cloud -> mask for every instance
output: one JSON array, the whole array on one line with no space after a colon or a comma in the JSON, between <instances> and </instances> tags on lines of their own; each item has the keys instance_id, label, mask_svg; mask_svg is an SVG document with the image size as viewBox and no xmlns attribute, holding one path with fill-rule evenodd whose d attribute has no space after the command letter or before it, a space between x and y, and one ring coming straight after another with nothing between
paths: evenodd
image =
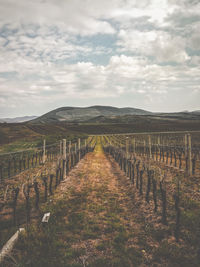
<instances>
[{"instance_id":1,"label":"cloud","mask_svg":"<svg viewBox=\"0 0 200 267\"><path fill-rule=\"evenodd\" d=\"M142 108L148 107L154 109L154 100L162 108L170 103L175 108L181 108L181 104L175 101L179 92L184 98L183 103L187 103L189 92L196 92L191 96L190 105L195 102L199 95L200 74L199 63L199 54L200 40L199 36L200 18L200 1L156 0L109 0L87 0L83 1L77 0L37 0L33 1L27 0L1 0L0 5L1 14L0 23L0 97L1 109L6 115L10 106L13 113L20 102L22 107L16 111L23 112L34 107L39 111L44 112L53 107L63 105L67 100L93 104L93 101L107 101L120 103L123 98L125 105L136 105Z\"/></svg>"},{"instance_id":2,"label":"cloud","mask_svg":"<svg viewBox=\"0 0 200 267\"><path fill-rule=\"evenodd\" d=\"M46 1L42 1L38 0L34 1L21 0L17 2L13 0L2 0L0 4L1 12L1 21L4 23L9 23L11 18L16 23L25 25L30 24L34 24L50 26L55 25L64 29L71 33L76 34L87 35L91 35L100 33L111 34L115 33L114 28L107 21L99 19L103 13L98 10L97 0L94 5L91 1L87 1L86 5L84 1L72 0L67 1L61 0L59 2L52 0ZM104 8L107 6L111 8L111 4L107 5L105 0Z\"/></svg>"},{"instance_id":3,"label":"cloud","mask_svg":"<svg viewBox=\"0 0 200 267\"><path fill-rule=\"evenodd\" d=\"M121 30L118 36L119 38L117 43L121 51L130 51L136 54L143 55L155 58L155 61L159 63L163 62L175 62L179 63L184 62L190 58L185 51L186 45L186 40L179 36L173 36L166 32L162 31L145 31L145 32L133 30Z\"/></svg>"}]
</instances>

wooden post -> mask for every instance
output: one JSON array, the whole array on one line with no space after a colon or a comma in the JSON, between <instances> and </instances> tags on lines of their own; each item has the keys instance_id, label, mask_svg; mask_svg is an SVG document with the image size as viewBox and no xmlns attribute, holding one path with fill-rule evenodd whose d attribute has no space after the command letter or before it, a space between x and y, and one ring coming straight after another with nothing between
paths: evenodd
<instances>
[{"instance_id":1,"label":"wooden post","mask_svg":"<svg viewBox=\"0 0 200 267\"><path fill-rule=\"evenodd\" d=\"M79 153L78 157L78 161L80 161L81 157L81 150L80 152L81 146L81 142L79 137L78 139L78 149Z\"/></svg>"},{"instance_id":2,"label":"wooden post","mask_svg":"<svg viewBox=\"0 0 200 267\"><path fill-rule=\"evenodd\" d=\"M192 158L191 143L191 135L189 134L187 134L187 146L188 150L187 148L188 154L188 174L191 175L192 175Z\"/></svg>"},{"instance_id":3,"label":"wooden post","mask_svg":"<svg viewBox=\"0 0 200 267\"><path fill-rule=\"evenodd\" d=\"M129 140L127 136L126 138L126 156L127 160L129 156Z\"/></svg>"},{"instance_id":4,"label":"wooden post","mask_svg":"<svg viewBox=\"0 0 200 267\"><path fill-rule=\"evenodd\" d=\"M185 151L184 150L185 153L185 158L187 158L187 134L184 135L184 139Z\"/></svg>"},{"instance_id":5,"label":"wooden post","mask_svg":"<svg viewBox=\"0 0 200 267\"><path fill-rule=\"evenodd\" d=\"M128 167L129 153L129 139L130 138L126 137L126 175L128 175Z\"/></svg>"},{"instance_id":6,"label":"wooden post","mask_svg":"<svg viewBox=\"0 0 200 267\"><path fill-rule=\"evenodd\" d=\"M144 139L143 144L143 151L145 157L146 149L146 141Z\"/></svg>"},{"instance_id":7,"label":"wooden post","mask_svg":"<svg viewBox=\"0 0 200 267\"><path fill-rule=\"evenodd\" d=\"M77 144L75 142L75 154L77 151Z\"/></svg>"},{"instance_id":8,"label":"wooden post","mask_svg":"<svg viewBox=\"0 0 200 267\"><path fill-rule=\"evenodd\" d=\"M69 141L68 149L69 155L69 171L71 168L71 141Z\"/></svg>"},{"instance_id":9,"label":"wooden post","mask_svg":"<svg viewBox=\"0 0 200 267\"><path fill-rule=\"evenodd\" d=\"M60 158L62 155L62 140L60 140Z\"/></svg>"},{"instance_id":10,"label":"wooden post","mask_svg":"<svg viewBox=\"0 0 200 267\"><path fill-rule=\"evenodd\" d=\"M23 228L19 228L19 229L8 241L3 247L1 250L0 255L0 264L2 264L5 257L8 257L10 255L13 248L19 237L19 234L25 231L25 229Z\"/></svg>"},{"instance_id":11,"label":"wooden post","mask_svg":"<svg viewBox=\"0 0 200 267\"><path fill-rule=\"evenodd\" d=\"M158 150L158 158L160 158L160 136L158 136L158 144L157 142Z\"/></svg>"},{"instance_id":12,"label":"wooden post","mask_svg":"<svg viewBox=\"0 0 200 267\"><path fill-rule=\"evenodd\" d=\"M64 163L63 168L63 179L67 178L66 177L66 139L63 139L63 165Z\"/></svg>"},{"instance_id":13,"label":"wooden post","mask_svg":"<svg viewBox=\"0 0 200 267\"><path fill-rule=\"evenodd\" d=\"M149 144L149 158L151 159L152 158L151 145L151 136L149 134L148 138Z\"/></svg>"},{"instance_id":14,"label":"wooden post","mask_svg":"<svg viewBox=\"0 0 200 267\"><path fill-rule=\"evenodd\" d=\"M43 143L43 165L45 163L46 157L46 141L44 138Z\"/></svg>"},{"instance_id":15,"label":"wooden post","mask_svg":"<svg viewBox=\"0 0 200 267\"><path fill-rule=\"evenodd\" d=\"M135 138L133 138L133 151L135 157Z\"/></svg>"}]
</instances>

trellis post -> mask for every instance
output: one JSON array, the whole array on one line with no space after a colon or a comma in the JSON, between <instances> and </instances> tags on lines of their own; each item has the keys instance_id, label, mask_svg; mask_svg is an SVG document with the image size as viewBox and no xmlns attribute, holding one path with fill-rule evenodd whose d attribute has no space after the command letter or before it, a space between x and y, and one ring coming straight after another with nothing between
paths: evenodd
<instances>
[{"instance_id":1,"label":"trellis post","mask_svg":"<svg viewBox=\"0 0 200 267\"><path fill-rule=\"evenodd\" d=\"M126 174L128 174L128 166L129 152L129 139L130 138L126 137Z\"/></svg>"},{"instance_id":2,"label":"trellis post","mask_svg":"<svg viewBox=\"0 0 200 267\"><path fill-rule=\"evenodd\" d=\"M151 159L152 158L151 145L151 136L149 134L148 138L149 148L149 158Z\"/></svg>"},{"instance_id":3,"label":"trellis post","mask_svg":"<svg viewBox=\"0 0 200 267\"><path fill-rule=\"evenodd\" d=\"M81 150L80 152L81 146L81 142L79 137L78 140L78 148L79 154L78 158L80 162L81 154Z\"/></svg>"},{"instance_id":4,"label":"trellis post","mask_svg":"<svg viewBox=\"0 0 200 267\"><path fill-rule=\"evenodd\" d=\"M187 158L187 134L184 135L184 139L185 151L184 150L185 153L185 158Z\"/></svg>"},{"instance_id":5,"label":"trellis post","mask_svg":"<svg viewBox=\"0 0 200 267\"><path fill-rule=\"evenodd\" d=\"M157 140L158 150L158 155L160 155L160 136L158 136L158 142Z\"/></svg>"},{"instance_id":6,"label":"trellis post","mask_svg":"<svg viewBox=\"0 0 200 267\"><path fill-rule=\"evenodd\" d=\"M144 139L143 144L143 151L145 157L146 149L146 141Z\"/></svg>"},{"instance_id":7,"label":"trellis post","mask_svg":"<svg viewBox=\"0 0 200 267\"><path fill-rule=\"evenodd\" d=\"M62 156L62 140L60 140L60 156Z\"/></svg>"},{"instance_id":8,"label":"trellis post","mask_svg":"<svg viewBox=\"0 0 200 267\"><path fill-rule=\"evenodd\" d=\"M191 175L192 175L192 156L191 141L191 135L189 134L187 134L187 147L188 161L188 174Z\"/></svg>"},{"instance_id":9,"label":"trellis post","mask_svg":"<svg viewBox=\"0 0 200 267\"><path fill-rule=\"evenodd\" d=\"M46 157L46 141L44 138L43 143L43 165L45 163Z\"/></svg>"},{"instance_id":10,"label":"trellis post","mask_svg":"<svg viewBox=\"0 0 200 267\"><path fill-rule=\"evenodd\" d=\"M66 177L66 139L63 139L63 179L67 178Z\"/></svg>"},{"instance_id":11,"label":"trellis post","mask_svg":"<svg viewBox=\"0 0 200 267\"><path fill-rule=\"evenodd\" d=\"M133 151L135 157L135 138L133 136Z\"/></svg>"}]
</instances>

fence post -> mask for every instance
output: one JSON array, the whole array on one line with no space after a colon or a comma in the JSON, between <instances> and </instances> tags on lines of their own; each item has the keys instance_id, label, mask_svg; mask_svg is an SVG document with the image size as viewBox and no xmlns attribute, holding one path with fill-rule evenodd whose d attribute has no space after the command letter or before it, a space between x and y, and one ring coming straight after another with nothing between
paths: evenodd
<instances>
[{"instance_id":1,"label":"fence post","mask_svg":"<svg viewBox=\"0 0 200 267\"><path fill-rule=\"evenodd\" d=\"M129 139L130 138L126 137L126 176L128 173L128 166L129 152Z\"/></svg>"},{"instance_id":2,"label":"fence post","mask_svg":"<svg viewBox=\"0 0 200 267\"><path fill-rule=\"evenodd\" d=\"M143 144L143 150L144 156L145 158L146 150L146 141L144 139Z\"/></svg>"},{"instance_id":3,"label":"fence post","mask_svg":"<svg viewBox=\"0 0 200 267\"><path fill-rule=\"evenodd\" d=\"M69 157L69 171L71 168L71 141L69 141L68 149Z\"/></svg>"},{"instance_id":4,"label":"fence post","mask_svg":"<svg viewBox=\"0 0 200 267\"><path fill-rule=\"evenodd\" d=\"M46 157L46 141L44 138L43 143L43 165L45 163Z\"/></svg>"},{"instance_id":5,"label":"fence post","mask_svg":"<svg viewBox=\"0 0 200 267\"><path fill-rule=\"evenodd\" d=\"M0 167L0 183L3 183L3 169L1 164Z\"/></svg>"},{"instance_id":6,"label":"fence post","mask_svg":"<svg viewBox=\"0 0 200 267\"><path fill-rule=\"evenodd\" d=\"M158 148L158 159L160 156L160 136L158 136L158 144L157 142ZM161 159L160 158L160 160L161 160Z\"/></svg>"},{"instance_id":7,"label":"fence post","mask_svg":"<svg viewBox=\"0 0 200 267\"><path fill-rule=\"evenodd\" d=\"M135 138L133 136L133 151L135 157Z\"/></svg>"},{"instance_id":8,"label":"fence post","mask_svg":"<svg viewBox=\"0 0 200 267\"><path fill-rule=\"evenodd\" d=\"M63 179L67 178L66 177L66 139L63 139Z\"/></svg>"},{"instance_id":9,"label":"fence post","mask_svg":"<svg viewBox=\"0 0 200 267\"><path fill-rule=\"evenodd\" d=\"M79 153L78 157L78 161L80 161L81 157L81 150L80 152L81 146L81 142L79 137L78 139L78 149Z\"/></svg>"},{"instance_id":10,"label":"fence post","mask_svg":"<svg viewBox=\"0 0 200 267\"><path fill-rule=\"evenodd\" d=\"M187 134L184 135L184 139L185 151L184 150L185 153L185 158L187 158Z\"/></svg>"},{"instance_id":11,"label":"fence post","mask_svg":"<svg viewBox=\"0 0 200 267\"><path fill-rule=\"evenodd\" d=\"M60 140L60 157L62 157L62 140Z\"/></svg>"},{"instance_id":12,"label":"fence post","mask_svg":"<svg viewBox=\"0 0 200 267\"><path fill-rule=\"evenodd\" d=\"M191 143L191 135L189 134L187 134L187 146L188 150L187 148L188 152L188 174L191 175L192 175L192 158Z\"/></svg>"},{"instance_id":13,"label":"fence post","mask_svg":"<svg viewBox=\"0 0 200 267\"><path fill-rule=\"evenodd\" d=\"M151 145L151 136L149 134L148 138L149 144L149 157L151 160L152 156Z\"/></svg>"}]
</instances>

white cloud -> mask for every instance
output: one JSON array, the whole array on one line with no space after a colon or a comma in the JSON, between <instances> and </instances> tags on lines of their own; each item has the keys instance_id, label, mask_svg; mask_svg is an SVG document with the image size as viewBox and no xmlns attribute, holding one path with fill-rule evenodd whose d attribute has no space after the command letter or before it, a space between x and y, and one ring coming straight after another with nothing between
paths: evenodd
<instances>
[{"instance_id":1,"label":"white cloud","mask_svg":"<svg viewBox=\"0 0 200 267\"><path fill-rule=\"evenodd\" d=\"M186 43L185 39L178 36L172 36L168 33L163 31L150 31L144 32L133 30L121 30L118 36L119 38L118 45L121 51L130 51L142 55L150 56L155 58L157 62L168 62L172 61L180 63L185 61L189 59L189 57L185 51Z\"/></svg>"},{"instance_id":2,"label":"white cloud","mask_svg":"<svg viewBox=\"0 0 200 267\"><path fill-rule=\"evenodd\" d=\"M98 2L88 1L68 0L70 1L59 0L59 2L54 0L44 1L34 0L36 1L22 0L18 1L12 0L2 0L0 4L1 14L1 21L4 23L10 23L10 18L17 23L28 24L34 24L45 25L49 26L54 25L61 27L69 32L76 34L86 35L90 35L99 33L112 34L115 32L114 28L106 21L98 19L104 14L98 10ZM106 0L103 7L101 2L101 6L105 10L106 6L111 9L111 3L106 5Z\"/></svg>"},{"instance_id":3,"label":"white cloud","mask_svg":"<svg viewBox=\"0 0 200 267\"><path fill-rule=\"evenodd\" d=\"M139 100L141 107L155 100L166 105L167 100L176 98L176 92L184 92L183 96L187 103L187 92L194 91L197 99L199 93L200 75L199 62L199 50L200 44L199 31L200 23L199 18L200 14L199 1L159 0L101 0L67 0L37 0L33 1L27 0L0 0L0 7L1 16L0 21L0 85L1 107L16 106L20 102L22 106L37 104L37 108L44 103L57 103L57 107L65 99L107 99L119 99L121 104L121 97L130 102L130 95ZM191 102L197 103L195 98Z\"/></svg>"}]
</instances>

